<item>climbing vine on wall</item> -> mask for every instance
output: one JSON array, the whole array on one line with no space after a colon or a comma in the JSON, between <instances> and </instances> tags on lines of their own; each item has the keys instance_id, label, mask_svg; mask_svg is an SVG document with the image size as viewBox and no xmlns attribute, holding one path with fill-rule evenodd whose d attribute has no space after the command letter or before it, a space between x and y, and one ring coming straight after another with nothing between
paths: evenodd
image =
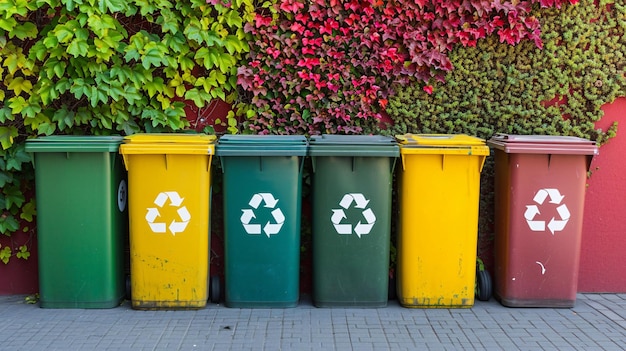
<instances>
[{"instance_id":1,"label":"climbing vine on wall","mask_svg":"<svg viewBox=\"0 0 626 351\"><path fill-rule=\"evenodd\" d=\"M612 101L619 96L626 96L625 66L626 62L626 7L620 3L602 2L597 4L592 0L582 0L578 5L565 7L560 10L549 9L534 12L543 24L543 50L526 41L513 46L502 44L494 36L479 41L475 47L458 47L450 53L451 64L455 67L445 77L445 82L434 82L432 93L425 92L417 82L397 87L397 94L390 99L387 111L394 124L392 133L466 133L487 139L496 132L528 134L572 135L602 142L615 135L617 125L605 131L595 129L594 122L602 117L601 106Z\"/></svg>"},{"instance_id":2,"label":"climbing vine on wall","mask_svg":"<svg viewBox=\"0 0 626 351\"><path fill-rule=\"evenodd\" d=\"M472 47L481 39L493 34L502 42L513 45L526 39L541 47L539 20L530 13L533 4L546 7L578 2L575 0L518 0L514 1L436 0L341 1L331 0L276 0L259 2L254 22L247 25L245 30L253 36L248 62L238 69L239 83L249 95L247 118L242 128L244 132L293 134L342 133L361 133L364 125L375 125L381 119L390 97L394 95L394 83L404 84L411 78L426 82L442 78L446 71L453 69L448 53L457 45Z\"/></svg>"},{"instance_id":3,"label":"climbing vine on wall","mask_svg":"<svg viewBox=\"0 0 626 351\"><path fill-rule=\"evenodd\" d=\"M205 0L2 0L0 4L0 189L0 234L9 235L21 228L28 229L21 221L32 222L35 211L34 203L23 195L32 188L32 168L29 155L23 150L26 137L55 134L128 134L140 131L155 132L181 130L190 126L183 109L188 103L202 108L215 99L232 100L236 94L237 65L248 48L248 36L243 29L244 24L251 20L253 11L252 0L231 0L228 5L207 4ZM23 248L5 246L0 248L0 260L6 262L10 257L27 258Z\"/></svg>"},{"instance_id":4,"label":"climbing vine on wall","mask_svg":"<svg viewBox=\"0 0 626 351\"><path fill-rule=\"evenodd\" d=\"M397 94L389 99L388 113L394 124L384 133L465 133L489 139L494 133L569 135L595 140L601 145L617 133L617 124L613 124L607 131L594 128L594 122L603 117L601 106L621 96L626 96L626 35L626 6L621 2L582 0L576 6L565 6L559 10L550 9L533 12L542 23L543 50L528 42L522 42L514 46L502 44L495 36L478 41L476 47L458 47L449 54L454 69L446 74L444 82L433 82L431 92L424 91L419 81L397 87ZM493 159L488 157L482 176L479 232L483 258L488 258L489 242L493 232L491 221L493 217Z\"/></svg>"},{"instance_id":5,"label":"climbing vine on wall","mask_svg":"<svg viewBox=\"0 0 626 351\"><path fill-rule=\"evenodd\" d=\"M262 133L346 133L463 132L484 137L499 131L506 132L579 135L603 142L615 133L616 128L597 132L592 123L601 117L601 105L624 93L624 4L612 1L571 0L457 1L396 0L382 1L291 0L128 0L8 0L0 2L0 234L9 235L33 220L36 205L26 197L32 178L29 160L22 143L26 137L56 133L105 134L114 132L169 131L187 128L182 99L202 107L215 98L235 99L235 87L241 88L237 108L246 118L239 126L231 116L228 121L231 132ZM26 251L9 248L2 257L27 257ZM380 121L388 116L394 125L380 130Z\"/></svg>"}]
</instances>

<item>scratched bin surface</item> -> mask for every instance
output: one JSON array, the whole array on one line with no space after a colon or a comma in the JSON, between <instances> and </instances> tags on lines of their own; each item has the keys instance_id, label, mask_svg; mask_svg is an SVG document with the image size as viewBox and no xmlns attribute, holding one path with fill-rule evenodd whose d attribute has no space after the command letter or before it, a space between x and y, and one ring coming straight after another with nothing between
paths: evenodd
<instances>
[{"instance_id":1,"label":"scratched bin surface","mask_svg":"<svg viewBox=\"0 0 626 351\"><path fill-rule=\"evenodd\" d=\"M245 308L278 308L295 307L299 301L300 241L302 170L307 144L305 136L265 135L225 135L220 138L217 149L223 173L224 243L224 297L226 307Z\"/></svg>"},{"instance_id":2,"label":"scratched bin surface","mask_svg":"<svg viewBox=\"0 0 626 351\"><path fill-rule=\"evenodd\" d=\"M313 303L318 307L383 307L387 305L389 280L389 249L390 245L392 184L394 165L399 153L395 140L391 137L362 135L323 135L310 137L309 155L313 164L312 184L313 212L312 252L313 256Z\"/></svg>"},{"instance_id":3,"label":"scratched bin surface","mask_svg":"<svg viewBox=\"0 0 626 351\"><path fill-rule=\"evenodd\" d=\"M596 143L576 137L496 135L487 143L495 149L495 283L494 295L503 305L513 307L573 307L576 300L585 191L588 169L592 158L597 152Z\"/></svg>"},{"instance_id":4,"label":"scratched bin surface","mask_svg":"<svg viewBox=\"0 0 626 351\"><path fill-rule=\"evenodd\" d=\"M409 134L397 137L400 143L401 167L398 168L399 224L397 240L397 293L399 302L405 307L420 308L468 308L474 305L479 197L480 189L480 174L489 150L483 139L465 135Z\"/></svg>"},{"instance_id":5,"label":"scratched bin surface","mask_svg":"<svg viewBox=\"0 0 626 351\"><path fill-rule=\"evenodd\" d=\"M126 175L118 149L122 139L118 136L48 136L28 140L26 150L34 153L39 263L40 306L44 308L110 308L118 306L124 295L123 244L127 234Z\"/></svg>"},{"instance_id":6,"label":"scratched bin surface","mask_svg":"<svg viewBox=\"0 0 626 351\"><path fill-rule=\"evenodd\" d=\"M120 148L129 175L130 273L132 307L136 309L195 309L205 307L208 297L207 283L209 258L209 206L211 159L214 152L214 136L195 134L137 134L125 138Z\"/></svg>"}]
</instances>

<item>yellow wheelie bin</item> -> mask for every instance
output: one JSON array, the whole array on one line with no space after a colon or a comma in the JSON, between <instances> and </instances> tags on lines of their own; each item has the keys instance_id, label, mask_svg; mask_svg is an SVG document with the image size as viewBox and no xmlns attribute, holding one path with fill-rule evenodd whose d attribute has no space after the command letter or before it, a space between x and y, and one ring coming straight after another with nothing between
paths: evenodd
<instances>
[{"instance_id":1,"label":"yellow wheelie bin","mask_svg":"<svg viewBox=\"0 0 626 351\"><path fill-rule=\"evenodd\" d=\"M422 308L460 308L470 307L474 305L480 174L486 158L490 152L483 139L465 135L429 134L406 134L395 137L399 143L402 163L398 175L399 224L397 235L397 294L400 304L405 307Z\"/></svg>"},{"instance_id":2,"label":"yellow wheelie bin","mask_svg":"<svg viewBox=\"0 0 626 351\"><path fill-rule=\"evenodd\" d=\"M209 230L210 182L211 161L215 151L215 136L200 134L146 134L126 136L120 148L128 173L130 240L130 283L132 307L136 309L198 309L206 306L208 295Z\"/></svg>"}]
</instances>

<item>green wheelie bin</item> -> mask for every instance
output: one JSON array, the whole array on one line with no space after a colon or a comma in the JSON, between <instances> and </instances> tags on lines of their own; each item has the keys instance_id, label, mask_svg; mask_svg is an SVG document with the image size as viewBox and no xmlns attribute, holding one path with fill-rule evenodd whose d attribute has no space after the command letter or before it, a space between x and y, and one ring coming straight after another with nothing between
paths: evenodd
<instances>
[{"instance_id":1,"label":"green wheelie bin","mask_svg":"<svg viewBox=\"0 0 626 351\"><path fill-rule=\"evenodd\" d=\"M400 150L394 139L389 137L364 135L321 135L310 137L309 152L313 167L313 230L312 234L313 252L313 303L318 307L384 307L388 303L390 237L393 169Z\"/></svg>"},{"instance_id":2,"label":"green wheelie bin","mask_svg":"<svg viewBox=\"0 0 626 351\"><path fill-rule=\"evenodd\" d=\"M118 306L125 294L124 253L124 244L128 234L127 193L127 174L118 150L123 138L118 136L49 136L27 140L26 151L34 153L37 212L40 294L40 306L44 308L110 308Z\"/></svg>"},{"instance_id":3,"label":"green wheelie bin","mask_svg":"<svg viewBox=\"0 0 626 351\"><path fill-rule=\"evenodd\" d=\"M224 295L226 306L239 308L274 307L296 307L299 298L300 239L302 170L308 142L304 136L262 135L225 135L219 139L215 153L220 159L223 175L224 241L225 284Z\"/></svg>"}]
</instances>

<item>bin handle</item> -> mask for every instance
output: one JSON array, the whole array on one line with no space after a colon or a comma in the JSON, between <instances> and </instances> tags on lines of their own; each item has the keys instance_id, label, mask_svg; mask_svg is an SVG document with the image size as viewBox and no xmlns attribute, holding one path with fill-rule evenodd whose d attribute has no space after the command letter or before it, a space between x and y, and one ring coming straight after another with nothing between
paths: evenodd
<instances>
[{"instance_id":1,"label":"bin handle","mask_svg":"<svg viewBox=\"0 0 626 351\"><path fill-rule=\"evenodd\" d=\"M304 162L306 157L304 156L298 156L300 159L300 176L302 176L304 167Z\"/></svg>"},{"instance_id":2,"label":"bin handle","mask_svg":"<svg viewBox=\"0 0 626 351\"><path fill-rule=\"evenodd\" d=\"M128 163L128 158L127 154L123 153L122 154L122 155L124 166L127 172L129 170Z\"/></svg>"},{"instance_id":3,"label":"bin handle","mask_svg":"<svg viewBox=\"0 0 626 351\"><path fill-rule=\"evenodd\" d=\"M595 155L586 155L587 157L587 170L588 172L591 168L591 164Z\"/></svg>"},{"instance_id":4,"label":"bin handle","mask_svg":"<svg viewBox=\"0 0 626 351\"><path fill-rule=\"evenodd\" d=\"M480 157L479 162L479 173L483 173L482 172L486 159L486 155L481 155L483 156L478 156Z\"/></svg>"},{"instance_id":5,"label":"bin handle","mask_svg":"<svg viewBox=\"0 0 626 351\"><path fill-rule=\"evenodd\" d=\"M479 172L482 172L486 159L486 155L477 155L479 158ZM406 170L405 161L405 155L401 153L402 169L404 171ZM445 159L446 154L442 154L442 168L444 167ZM394 167L395 165L395 158L394 160Z\"/></svg>"},{"instance_id":6,"label":"bin handle","mask_svg":"<svg viewBox=\"0 0 626 351\"><path fill-rule=\"evenodd\" d=\"M591 164L595 155L585 155L586 157L586 171L588 172L591 168ZM548 154L548 167L549 167L551 162L552 154Z\"/></svg>"}]
</instances>

